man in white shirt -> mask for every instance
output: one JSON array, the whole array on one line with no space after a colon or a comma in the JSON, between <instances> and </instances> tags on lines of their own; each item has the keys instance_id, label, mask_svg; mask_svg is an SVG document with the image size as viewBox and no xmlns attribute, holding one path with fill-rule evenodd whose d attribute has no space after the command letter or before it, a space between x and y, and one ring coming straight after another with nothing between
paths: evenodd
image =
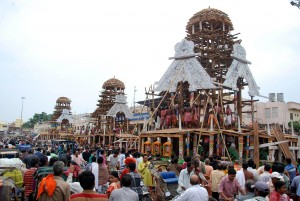
<instances>
[{"instance_id":1,"label":"man in white shirt","mask_svg":"<svg viewBox=\"0 0 300 201\"><path fill-rule=\"evenodd\" d=\"M95 178L95 187L96 187L100 186L98 184L99 178L98 180L99 170L99 166L97 162L96 163L96 158L94 155L91 160L92 160L91 168L91 172L94 174Z\"/></svg>"},{"instance_id":2,"label":"man in white shirt","mask_svg":"<svg viewBox=\"0 0 300 201\"><path fill-rule=\"evenodd\" d=\"M123 147L119 156L119 162L121 171L122 170L125 168L125 162L124 164L125 156L125 150Z\"/></svg>"},{"instance_id":3,"label":"man in white shirt","mask_svg":"<svg viewBox=\"0 0 300 201\"><path fill-rule=\"evenodd\" d=\"M119 156L119 152L117 151L116 151L108 157L107 161L110 171L117 171L117 170L120 166L119 159L118 154Z\"/></svg>"},{"instance_id":4,"label":"man in white shirt","mask_svg":"<svg viewBox=\"0 0 300 201\"><path fill-rule=\"evenodd\" d=\"M260 176L260 181L265 182L269 182L271 174L269 172L271 168L272 167L268 164L265 164L264 167L264 171Z\"/></svg>"},{"instance_id":5,"label":"man in white shirt","mask_svg":"<svg viewBox=\"0 0 300 201\"><path fill-rule=\"evenodd\" d=\"M263 165L258 168L257 167L257 171L258 175L260 175L264 173L264 165L268 162L266 160L262 160L261 162L262 164Z\"/></svg>"},{"instance_id":6,"label":"man in white shirt","mask_svg":"<svg viewBox=\"0 0 300 201\"><path fill-rule=\"evenodd\" d=\"M189 200L194 201L194 200L208 201L209 199L208 193L206 189L199 185L199 178L197 175L193 175L190 177L190 181L191 187L190 187L186 190L177 198L173 201L187 201Z\"/></svg>"},{"instance_id":7,"label":"man in white shirt","mask_svg":"<svg viewBox=\"0 0 300 201\"><path fill-rule=\"evenodd\" d=\"M237 171L236 178L241 186L244 188L245 188L246 182L244 172L242 168L241 170ZM239 192L238 191L239 194L237 195L241 196L243 195Z\"/></svg>"},{"instance_id":8,"label":"man in white shirt","mask_svg":"<svg viewBox=\"0 0 300 201\"><path fill-rule=\"evenodd\" d=\"M257 171L255 171L257 170L252 168L254 164L254 163L253 159L249 159L248 162L248 166L250 166L246 169L249 171L252 173L253 173L254 177L254 181L256 182L260 180L258 179L260 179Z\"/></svg>"},{"instance_id":9,"label":"man in white shirt","mask_svg":"<svg viewBox=\"0 0 300 201\"><path fill-rule=\"evenodd\" d=\"M190 177L195 174L194 171L194 165L190 162L188 162L186 168L180 171L180 173L178 181L178 187L177 192L180 194L184 192L184 191L190 187L191 187L190 181Z\"/></svg>"}]
</instances>

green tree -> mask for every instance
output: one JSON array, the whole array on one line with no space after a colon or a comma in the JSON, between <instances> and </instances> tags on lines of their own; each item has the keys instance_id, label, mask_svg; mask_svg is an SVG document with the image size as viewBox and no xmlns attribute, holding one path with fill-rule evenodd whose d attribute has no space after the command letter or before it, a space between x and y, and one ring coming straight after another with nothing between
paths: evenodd
<instances>
[{"instance_id":1,"label":"green tree","mask_svg":"<svg viewBox=\"0 0 300 201\"><path fill-rule=\"evenodd\" d=\"M293 125L295 133L296 132L300 132L300 123L297 121L293 121ZM288 124L291 128L291 122L290 122Z\"/></svg>"},{"instance_id":2,"label":"green tree","mask_svg":"<svg viewBox=\"0 0 300 201\"><path fill-rule=\"evenodd\" d=\"M22 127L25 128L33 128L35 124L40 122L47 121L51 120L52 116L52 114L48 114L44 112L43 112L39 114L37 113L35 113L33 117L28 120L28 121L24 123Z\"/></svg>"}]
</instances>

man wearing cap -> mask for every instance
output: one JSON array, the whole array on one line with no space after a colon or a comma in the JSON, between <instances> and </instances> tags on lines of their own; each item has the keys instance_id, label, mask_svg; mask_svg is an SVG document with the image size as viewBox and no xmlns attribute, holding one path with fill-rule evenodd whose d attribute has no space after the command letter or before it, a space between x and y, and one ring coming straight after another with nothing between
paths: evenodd
<instances>
[{"instance_id":1,"label":"man wearing cap","mask_svg":"<svg viewBox=\"0 0 300 201\"><path fill-rule=\"evenodd\" d=\"M136 163L136 159L132 157L127 157L124 161L125 164L127 168L123 169L120 176L120 178L121 180L123 175L124 177L124 175L129 173L130 171L128 165L131 163ZM133 172L138 172L136 170Z\"/></svg>"},{"instance_id":2,"label":"man wearing cap","mask_svg":"<svg viewBox=\"0 0 300 201\"><path fill-rule=\"evenodd\" d=\"M258 183L257 181L253 187L255 188L254 193L255 193L255 197L254 198L245 200L246 201L266 201L266 197L269 193L269 187L267 183L266 182L258 181Z\"/></svg>"},{"instance_id":3,"label":"man wearing cap","mask_svg":"<svg viewBox=\"0 0 300 201\"><path fill-rule=\"evenodd\" d=\"M270 191L270 193L274 191L275 189L274 185L275 185L276 182L280 180L283 181L284 181L283 177L277 172L273 172L270 176L271 179L268 183Z\"/></svg>"}]
</instances>

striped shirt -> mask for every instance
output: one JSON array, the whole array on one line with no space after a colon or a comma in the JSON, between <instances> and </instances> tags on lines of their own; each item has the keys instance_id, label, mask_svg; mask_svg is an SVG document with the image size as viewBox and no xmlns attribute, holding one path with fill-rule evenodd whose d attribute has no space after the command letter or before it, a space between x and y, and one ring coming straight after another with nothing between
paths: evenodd
<instances>
[{"instance_id":1,"label":"striped shirt","mask_svg":"<svg viewBox=\"0 0 300 201\"><path fill-rule=\"evenodd\" d=\"M26 197L30 195L30 194L34 192L34 179L33 175L37 169L38 168L31 168L25 171L23 179L25 188L25 195Z\"/></svg>"},{"instance_id":2,"label":"striped shirt","mask_svg":"<svg viewBox=\"0 0 300 201\"><path fill-rule=\"evenodd\" d=\"M91 190L85 190L81 193L71 195L69 201L108 201L108 199L106 195L104 194L97 194L95 191Z\"/></svg>"}]
</instances>

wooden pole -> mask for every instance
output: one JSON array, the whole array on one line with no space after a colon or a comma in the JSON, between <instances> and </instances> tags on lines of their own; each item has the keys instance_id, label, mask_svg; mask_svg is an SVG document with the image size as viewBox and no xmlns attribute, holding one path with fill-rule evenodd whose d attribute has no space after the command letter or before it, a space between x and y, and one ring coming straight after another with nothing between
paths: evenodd
<instances>
[{"instance_id":1,"label":"wooden pole","mask_svg":"<svg viewBox=\"0 0 300 201\"><path fill-rule=\"evenodd\" d=\"M251 121L254 122L254 105L253 96L251 96Z\"/></svg>"},{"instance_id":2,"label":"wooden pole","mask_svg":"<svg viewBox=\"0 0 300 201\"><path fill-rule=\"evenodd\" d=\"M237 93L237 112L238 116L240 119L240 123L241 125L243 121L242 112L242 86L240 83L238 86L239 89Z\"/></svg>"},{"instance_id":3,"label":"wooden pole","mask_svg":"<svg viewBox=\"0 0 300 201\"><path fill-rule=\"evenodd\" d=\"M259 139L258 128L258 124L256 120L254 123L253 121L254 137L254 163L255 163L258 168L259 166Z\"/></svg>"}]
</instances>

